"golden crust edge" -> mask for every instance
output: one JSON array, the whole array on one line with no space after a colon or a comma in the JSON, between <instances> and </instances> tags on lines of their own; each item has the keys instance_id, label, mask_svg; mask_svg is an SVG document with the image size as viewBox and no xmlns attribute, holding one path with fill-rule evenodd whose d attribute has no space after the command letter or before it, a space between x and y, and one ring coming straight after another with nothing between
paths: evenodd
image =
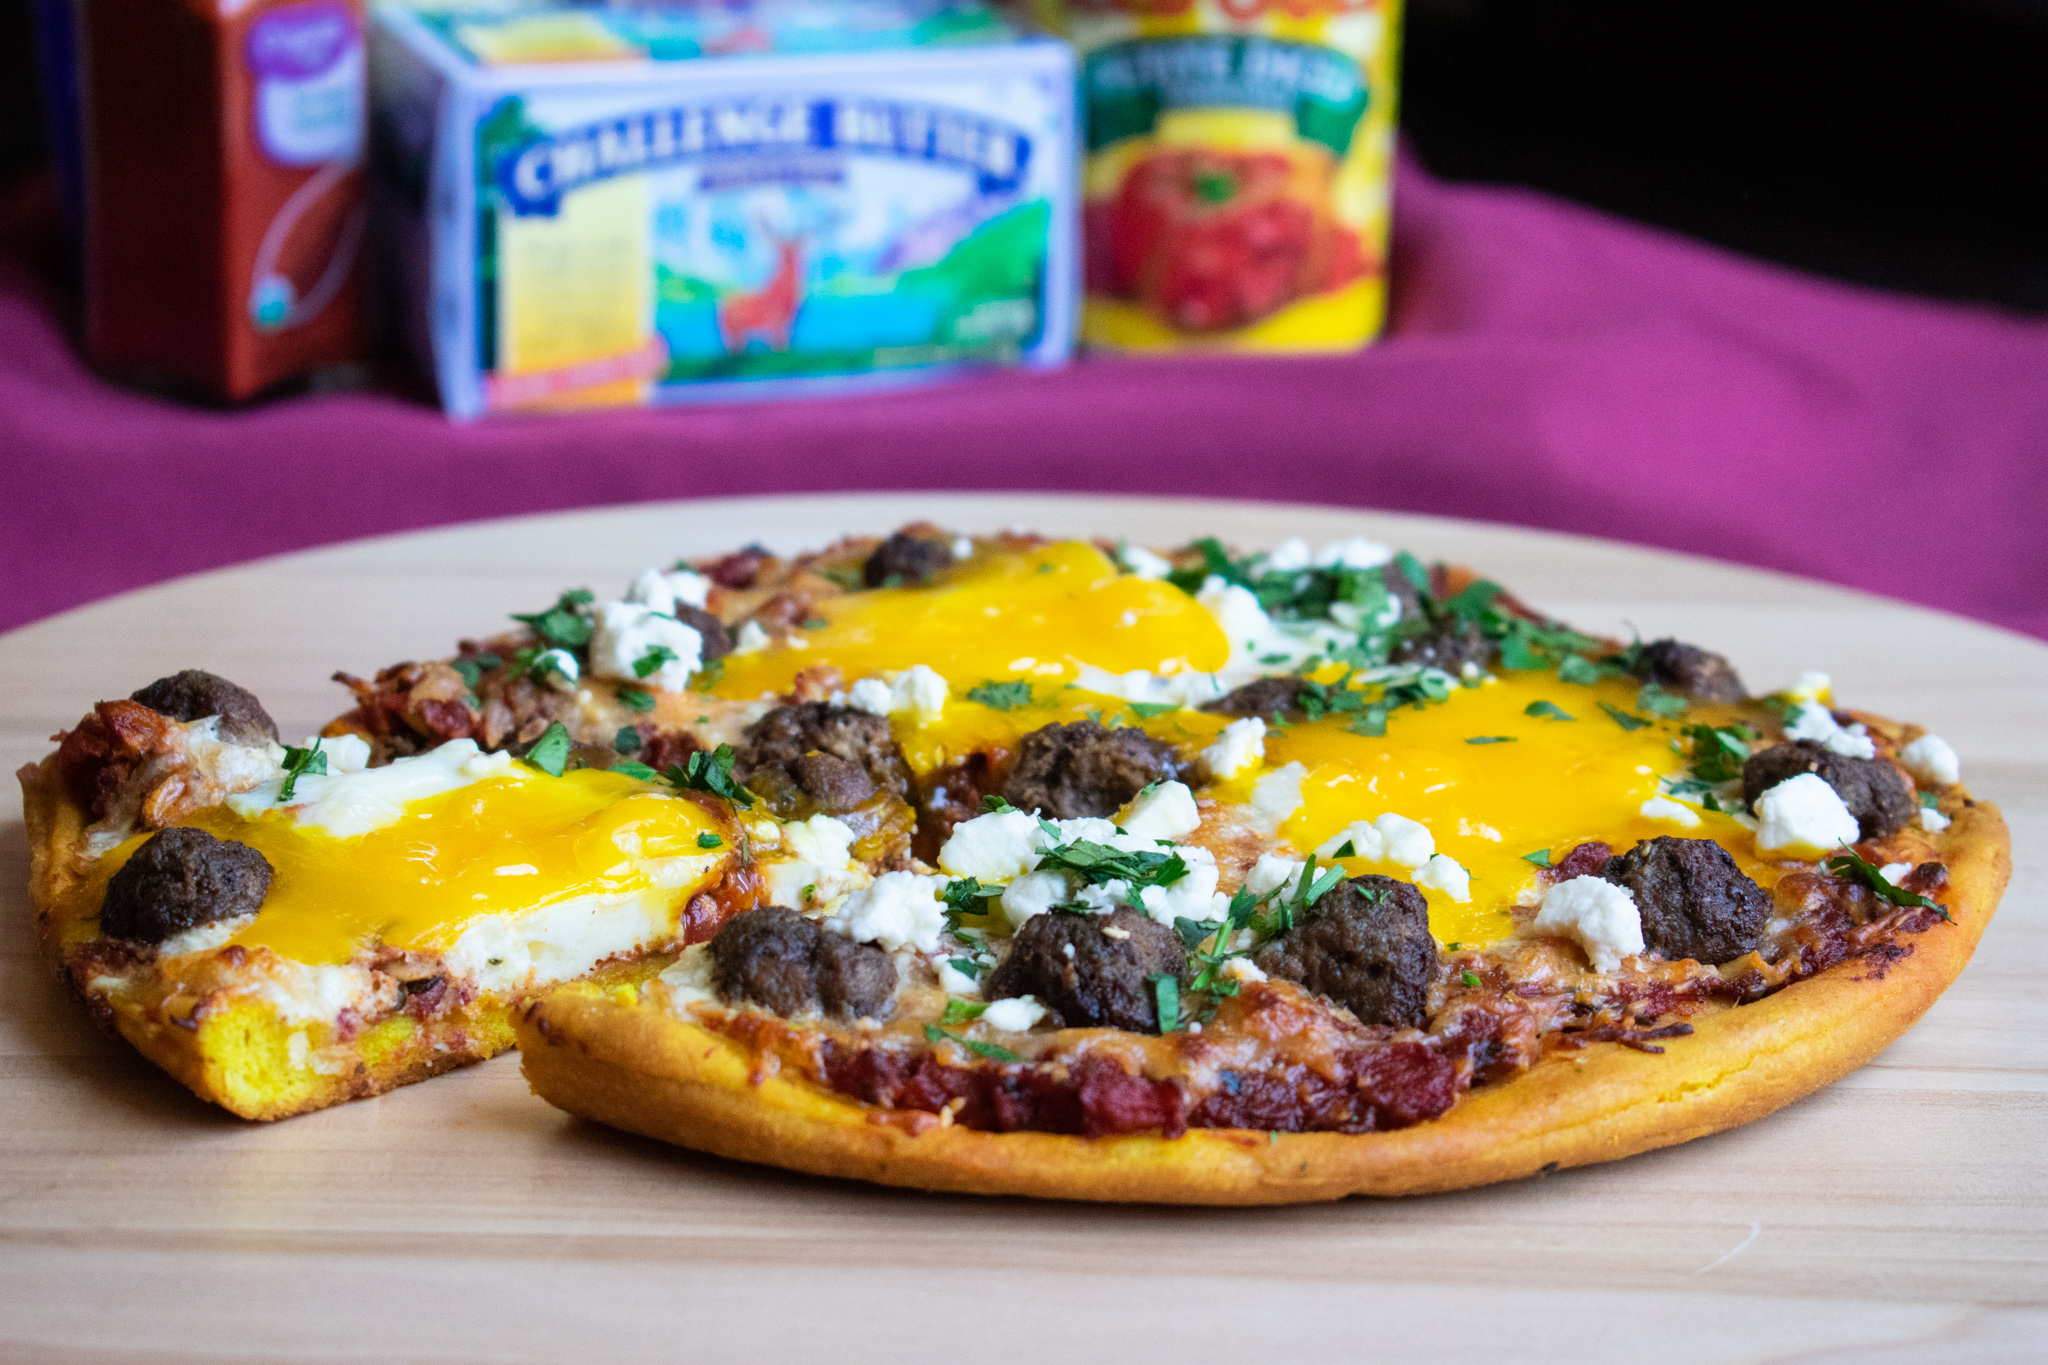
<instances>
[{"instance_id":1,"label":"golden crust edge","mask_svg":"<svg viewBox=\"0 0 2048 1365\"><path fill-rule=\"evenodd\" d=\"M84 813L64 794L53 755L18 770L30 853L29 897L36 912L38 946L46 962L80 996L97 1019L196 1096L246 1120L269 1121L291 1117L411 1084L511 1050L510 1017L518 1001L479 1001L438 1028L418 1030L391 1062L342 1074L304 1076L292 1097L267 1103L247 1090L208 1046L207 1028L179 1028L158 1018L137 1002L88 995L65 967L60 931L54 920L56 906L76 877L69 856L85 829ZM436 1052L433 1045L456 1038L469 1043Z\"/></svg>"},{"instance_id":2,"label":"golden crust edge","mask_svg":"<svg viewBox=\"0 0 2048 1365\"><path fill-rule=\"evenodd\" d=\"M2010 877L2010 835L1997 807L1981 801L1958 814L1948 842L1953 924L1942 923L1911 938L1912 954L1883 967L1853 959L1759 1001L1704 1017L1690 1036L1668 1039L1660 1056L1605 1043L1549 1059L1518 1078L1468 1094L1442 1118L1395 1132L1359 1135L1193 1130L1180 1139L983 1132L935 1124L916 1134L808 1081L752 1074L756 1059L732 1040L693 1023L587 990L561 989L528 1006L515 1020L524 1072L535 1094L569 1113L714 1155L812 1173L931 1190L1102 1201L1250 1205L1431 1193L1541 1174L1681 1143L1760 1118L1865 1065L1920 1018L1967 964Z\"/></svg>"}]
</instances>

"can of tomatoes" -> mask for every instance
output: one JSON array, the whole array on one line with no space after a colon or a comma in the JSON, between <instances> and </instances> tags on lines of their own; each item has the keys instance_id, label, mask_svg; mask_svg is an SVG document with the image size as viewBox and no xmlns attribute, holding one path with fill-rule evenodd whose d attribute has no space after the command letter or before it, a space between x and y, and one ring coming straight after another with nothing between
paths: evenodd
<instances>
[{"instance_id":1,"label":"can of tomatoes","mask_svg":"<svg viewBox=\"0 0 2048 1365\"><path fill-rule=\"evenodd\" d=\"M1038 0L1041 21L1072 39L1079 51L1085 132L1084 195L1087 294L1082 336L1090 345L1121 350L1338 351L1358 348L1376 335L1384 318L1399 0Z\"/></svg>"}]
</instances>

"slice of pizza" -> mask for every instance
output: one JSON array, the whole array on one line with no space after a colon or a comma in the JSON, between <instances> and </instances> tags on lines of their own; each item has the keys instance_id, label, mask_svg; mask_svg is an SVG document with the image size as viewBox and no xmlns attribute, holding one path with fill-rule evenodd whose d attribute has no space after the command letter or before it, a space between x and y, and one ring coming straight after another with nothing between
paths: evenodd
<instances>
[{"instance_id":1,"label":"slice of pizza","mask_svg":"<svg viewBox=\"0 0 2048 1365\"><path fill-rule=\"evenodd\" d=\"M749 552L705 568L701 604L732 628L732 648L712 664L654 656L628 608L566 598L534 622L548 650L469 649L453 666L474 695L444 729L417 700L437 676L390 675L366 685L354 727L394 752L460 731L516 745L561 722L600 765L605 737L730 819L742 856L685 914L681 950L658 974L556 989L518 1010L517 1035L535 1092L569 1112L727 1157L916 1187L1096 1199L1255 1203L1447 1189L1622 1156L1755 1119L1862 1064L1917 1019L1968 960L2009 875L2009 840L1997 809L1966 794L1951 747L1919 729L1839 707L1823 674L1753 697L1724 658L1674 639L1625 644L1584 635L1527 607L1496 584L1358 539L1239 558L1212 540L1172 553L1019 537L968 542L919 526L789 562ZM693 689L634 696L626 664Z\"/></svg>"}]
</instances>

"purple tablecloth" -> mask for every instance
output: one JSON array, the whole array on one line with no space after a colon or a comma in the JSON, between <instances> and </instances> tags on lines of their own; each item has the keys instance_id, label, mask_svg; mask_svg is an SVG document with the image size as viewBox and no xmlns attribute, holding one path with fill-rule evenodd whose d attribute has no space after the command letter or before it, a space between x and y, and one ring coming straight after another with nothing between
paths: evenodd
<instances>
[{"instance_id":1,"label":"purple tablecloth","mask_svg":"<svg viewBox=\"0 0 2048 1365\"><path fill-rule=\"evenodd\" d=\"M2048 324L1844 287L1742 259L1526 192L1441 184L1408 164L1398 184L1394 327L1386 342L1355 356L1309 359L1090 360L1053 375L1006 375L863 398L449 424L432 408L369 393L302 398L236 412L203 411L110 387L91 376L66 341L62 296L19 260L0 258L1 628L166 577L308 545L421 526L562 507L698 495L897 487L1101 490L1315 501L1478 517L1632 540L1808 574L2048 634Z\"/></svg>"}]
</instances>

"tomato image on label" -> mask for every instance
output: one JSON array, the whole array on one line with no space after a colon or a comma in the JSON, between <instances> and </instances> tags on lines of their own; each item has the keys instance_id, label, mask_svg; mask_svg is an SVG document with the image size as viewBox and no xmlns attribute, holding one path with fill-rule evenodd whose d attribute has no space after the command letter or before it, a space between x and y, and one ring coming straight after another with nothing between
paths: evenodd
<instances>
[{"instance_id":1,"label":"tomato image on label","mask_svg":"<svg viewBox=\"0 0 2048 1365\"><path fill-rule=\"evenodd\" d=\"M1232 152L1211 148L1193 148L1152 154L1129 169L1115 198L1089 214L1089 251L1101 274L1089 282L1096 292L1134 300L1167 325L1191 333L1235 329L1267 316L1294 300L1337 287L1364 272L1364 256L1356 233L1339 224L1328 210L1333 163L1311 152Z\"/></svg>"}]
</instances>

